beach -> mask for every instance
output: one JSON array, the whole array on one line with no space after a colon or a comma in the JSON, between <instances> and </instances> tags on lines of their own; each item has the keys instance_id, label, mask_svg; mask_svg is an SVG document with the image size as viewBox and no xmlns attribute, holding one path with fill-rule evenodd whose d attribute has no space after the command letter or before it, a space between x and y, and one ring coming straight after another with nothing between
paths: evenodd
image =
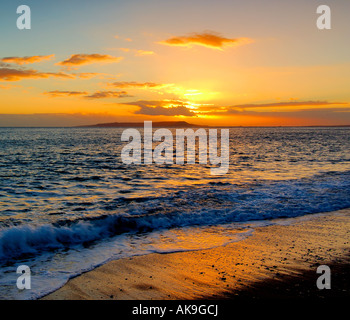
<instances>
[{"instance_id":1,"label":"beach","mask_svg":"<svg viewBox=\"0 0 350 320\"><path fill-rule=\"evenodd\" d=\"M309 270L315 278L316 263L331 263L333 258L345 258L345 253L339 251L346 241L346 224L329 213L350 208L350 188L349 133L347 128L302 128L230 128L230 170L223 176L210 175L210 166L202 164L144 165L126 165L121 161L123 128L2 128L2 153L0 173L4 178L1 185L0 234L0 298L8 300L37 300L54 292L68 283L68 287L81 281L76 290L69 289L66 294L73 299L192 299L207 297L236 296L237 290L244 290L253 282L255 286L263 280L280 279ZM31 269L31 290L17 290L17 266L26 265ZM332 146L328 154L325 146ZM314 287L315 279L308 286ZM94 280L86 280L93 275Z\"/></svg>"},{"instance_id":2,"label":"beach","mask_svg":"<svg viewBox=\"0 0 350 320\"><path fill-rule=\"evenodd\" d=\"M251 236L239 241L210 249L162 254L149 254L121 259L109 262L91 271L82 274L70 280L61 288L41 299L48 300L173 300L259 298L289 299L298 298L335 298L350 297L349 279L350 227L350 208L328 213L309 215L291 219L279 219L275 224L255 228ZM331 289L319 290L316 285L317 278L322 275L317 273L318 265L328 265L331 271Z\"/></svg>"}]
</instances>

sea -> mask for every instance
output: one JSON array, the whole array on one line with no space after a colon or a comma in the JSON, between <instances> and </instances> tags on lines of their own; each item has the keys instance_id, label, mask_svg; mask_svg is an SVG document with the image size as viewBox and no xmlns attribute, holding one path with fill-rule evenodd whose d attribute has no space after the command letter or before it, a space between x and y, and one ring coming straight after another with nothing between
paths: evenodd
<instances>
[{"instance_id":1,"label":"sea","mask_svg":"<svg viewBox=\"0 0 350 320\"><path fill-rule=\"evenodd\" d=\"M213 248L244 239L254 233L254 228L279 223L288 223L297 217L333 211L350 207L350 127L287 127L255 128L235 127L229 129L230 167L225 175L210 175L211 164L124 164L121 159L121 152L126 143L121 141L121 136L125 128L0 128L0 299L26 300L39 298L61 287L70 279L112 260L153 253L165 253ZM30 267L31 289L18 289L17 284L17 268L23 265Z\"/></svg>"}]
</instances>

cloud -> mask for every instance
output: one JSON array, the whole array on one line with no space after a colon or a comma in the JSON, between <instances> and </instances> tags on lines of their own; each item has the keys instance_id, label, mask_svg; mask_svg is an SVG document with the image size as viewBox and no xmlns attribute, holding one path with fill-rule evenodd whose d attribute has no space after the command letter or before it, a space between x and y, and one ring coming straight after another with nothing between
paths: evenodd
<instances>
[{"instance_id":1,"label":"cloud","mask_svg":"<svg viewBox=\"0 0 350 320\"><path fill-rule=\"evenodd\" d=\"M295 117L300 117L323 114L328 115L334 115L341 112L348 112L350 109L350 104L347 102L314 101L285 101L285 102L254 104L245 104L229 106L201 105L196 111L196 115L219 116L226 116L228 117L233 115L238 116L272 117L290 118ZM271 110L265 110L267 109L273 109Z\"/></svg>"},{"instance_id":2,"label":"cloud","mask_svg":"<svg viewBox=\"0 0 350 320\"><path fill-rule=\"evenodd\" d=\"M129 52L134 53L134 56L147 56L154 55L155 53L154 51L146 50L137 49L133 49L122 47L123 48L119 48L116 50L120 50L124 52Z\"/></svg>"},{"instance_id":3,"label":"cloud","mask_svg":"<svg viewBox=\"0 0 350 320\"><path fill-rule=\"evenodd\" d=\"M122 116L118 116L106 113L87 113L69 113L58 113L16 114L0 114L0 127L66 127L84 125L93 125L97 123L124 122L134 122L136 118L140 121L144 121L144 117L142 115ZM350 121L350 114L349 109L342 109L336 110L329 108L331 109L318 109L314 110L300 111L293 113L277 113L275 117L278 119L271 125L290 125L290 119L294 117L298 118L299 125L349 125ZM261 125L266 125L266 121L271 118L271 113L256 113L252 114L261 119ZM241 117L237 116L232 119L238 119L236 123L232 123L232 125L239 125ZM244 116L245 112L241 115Z\"/></svg>"},{"instance_id":4,"label":"cloud","mask_svg":"<svg viewBox=\"0 0 350 320\"><path fill-rule=\"evenodd\" d=\"M119 62L124 58L120 57L115 57L110 55L92 54L74 54L69 58L65 60L58 63L56 64L58 65L71 67L72 66L77 66L90 64L95 63L115 63Z\"/></svg>"},{"instance_id":5,"label":"cloud","mask_svg":"<svg viewBox=\"0 0 350 320\"><path fill-rule=\"evenodd\" d=\"M138 101L137 101L125 103L124 104L137 106L142 107L146 106L147 107L155 107L159 106L164 107L185 106L187 104L182 101L178 100L140 100Z\"/></svg>"},{"instance_id":6,"label":"cloud","mask_svg":"<svg viewBox=\"0 0 350 320\"><path fill-rule=\"evenodd\" d=\"M229 108L232 109L240 109L253 108L257 108L268 107L266 108L273 107L289 107L310 106L320 106L335 105L339 105L348 104L343 102L338 102L318 101L288 101L286 102L271 103L259 104L250 104L236 105Z\"/></svg>"},{"instance_id":7,"label":"cloud","mask_svg":"<svg viewBox=\"0 0 350 320\"><path fill-rule=\"evenodd\" d=\"M74 75L61 72L57 73L49 72L41 72L36 70L30 69L17 69L9 67L1 67L0 65L0 80L7 81L18 81L24 79L36 79L53 77L60 78L72 79L76 77Z\"/></svg>"},{"instance_id":8,"label":"cloud","mask_svg":"<svg viewBox=\"0 0 350 320\"><path fill-rule=\"evenodd\" d=\"M209 48L221 50L226 47L235 46L245 44L252 42L252 40L248 38L226 38L217 33L207 31L209 32L197 33L193 33L186 36L181 36L173 37L163 41L159 42L161 44L170 46L193 47L194 45L203 46Z\"/></svg>"},{"instance_id":9,"label":"cloud","mask_svg":"<svg viewBox=\"0 0 350 320\"><path fill-rule=\"evenodd\" d=\"M177 107L164 108L159 106L155 107L148 107L144 106L139 109L133 113L138 114L146 115L161 116L159 115L168 116L181 116L179 115L191 117L196 115L195 114L185 107L181 106Z\"/></svg>"},{"instance_id":10,"label":"cloud","mask_svg":"<svg viewBox=\"0 0 350 320\"><path fill-rule=\"evenodd\" d=\"M181 101L173 100L163 100L161 101L141 101L126 103L125 104L129 105L133 105L141 108L133 113L136 114L149 115L158 116L162 115L165 116L190 116L188 117L197 116L186 107L186 104Z\"/></svg>"},{"instance_id":11,"label":"cloud","mask_svg":"<svg viewBox=\"0 0 350 320\"><path fill-rule=\"evenodd\" d=\"M103 73L95 73L89 72L91 73L81 73L75 74L79 77L83 79L90 79L96 77L100 78L100 79L104 78L107 74Z\"/></svg>"},{"instance_id":12,"label":"cloud","mask_svg":"<svg viewBox=\"0 0 350 320\"><path fill-rule=\"evenodd\" d=\"M129 52L132 50L129 48L121 48L117 49L120 50L124 52Z\"/></svg>"},{"instance_id":13,"label":"cloud","mask_svg":"<svg viewBox=\"0 0 350 320\"><path fill-rule=\"evenodd\" d=\"M66 96L71 97L82 96L83 98L90 99L94 99L113 98L119 98L130 97L132 96L128 95L126 91L114 92L116 91L98 91L94 93L89 94L88 92L82 91L64 91L57 90L53 91L45 92L43 93L52 97L62 97Z\"/></svg>"},{"instance_id":14,"label":"cloud","mask_svg":"<svg viewBox=\"0 0 350 320\"><path fill-rule=\"evenodd\" d=\"M92 94L85 96L85 98L90 99L95 99L112 98L117 98L132 97L125 91L121 91L117 92L113 91L99 91Z\"/></svg>"},{"instance_id":15,"label":"cloud","mask_svg":"<svg viewBox=\"0 0 350 320\"><path fill-rule=\"evenodd\" d=\"M53 54L52 55L40 56L39 55L35 56L16 57L6 57L1 59L0 61L4 62L5 63L12 63L20 65L26 64L30 64L52 59L56 56Z\"/></svg>"},{"instance_id":16,"label":"cloud","mask_svg":"<svg viewBox=\"0 0 350 320\"><path fill-rule=\"evenodd\" d=\"M265 117L274 117L287 118L312 119L317 120L315 119L323 120L325 123L330 120L342 120L345 124L349 125L350 121L350 107L345 107L343 108L322 108L308 109L304 109L285 111L280 111L268 112L266 111L262 112L247 110L231 110L229 113L233 115ZM216 114L219 115L219 113Z\"/></svg>"},{"instance_id":17,"label":"cloud","mask_svg":"<svg viewBox=\"0 0 350 320\"><path fill-rule=\"evenodd\" d=\"M56 90L54 91L47 92L43 93L51 96L54 97L70 96L74 96L87 95L88 93L89 92L72 91L62 91Z\"/></svg>"},{"instance_id":18,"label":"cloud","mask_svg":"<svg viewBox=\"0 0 350 320\"><path fill-rule=\"evenodd\" d=\"M350 109L350 106L348 102L340 102L318 101L288 101L286 102L271 103L257 104L248 104L236 105L228 107L201 106L199 112L204 114L211 115L260 115L270 115L276 116L280 114L283 115L289 114L289 115L293 114L304 115L309 114L326 112L330 113L337 112L345 112ZM264 111L251 110L253 109L257 109L260 108L262 109L267 108L276 108L276 110L270 111L262 110ZM329 107L332 106L336 106L337 105L344 105L344 107Z\"/></svg>"},{"instance_id":19,"label":"cloud","mask_svg":"<svg viewBox=\"0 0 350 320\"><path fill-rule=\"evenodd\" d=\"M133 82L116 82L109 84L117 88L152 88L157 89L165 87L170 85L162 84L161 84L150 82L146 82L144 83L132 81Z\"/></svg>"},{"instance_id":20,"label":"cloud","mask_svg":"<svg viewBox=\"0 0 350 320\"><path fill-rule=\"evenodd\" d=\"M152 51L142 50L137 50L135 54L135 56L142 56L153 55L156 54Z\"/></svg>"}]
</instances>

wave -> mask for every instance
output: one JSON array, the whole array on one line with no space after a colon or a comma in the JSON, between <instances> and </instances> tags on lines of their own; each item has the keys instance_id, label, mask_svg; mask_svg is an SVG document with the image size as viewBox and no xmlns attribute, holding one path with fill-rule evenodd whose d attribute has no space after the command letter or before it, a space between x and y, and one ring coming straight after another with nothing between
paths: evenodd
<instances>
[{"instance_id":1,"label":"wave","mask_svg":"<svg viewBox=\"0 0 350 320\"><path fill-rule=\"evenodd\" d=\"M125 201L125 206L129 208L129 212L107 215L97 218L80 218L76 221L64 220L51 224L33 225L20 225L0 228L0 261L9 260L28 255L60 249L67 249L78 246L87 246L92 243L123 234L191 226L215 225L236 222L292 217L308 214L333 211L350 207L350 172L339 173L333 172L323 174L310 178L285 181L268 181L242 186L225 184L214 189L212 185L200 188L183 191L166 197L152 198L143 197L141 202L134 199L118 198L119 204Z\"/></svg>"}]
</instances>

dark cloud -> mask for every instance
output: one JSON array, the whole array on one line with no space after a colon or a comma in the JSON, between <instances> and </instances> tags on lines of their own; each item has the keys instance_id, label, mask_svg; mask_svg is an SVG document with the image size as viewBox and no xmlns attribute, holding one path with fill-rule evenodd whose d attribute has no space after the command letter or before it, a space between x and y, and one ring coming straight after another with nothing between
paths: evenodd
<instances>
[{"instance_id":1,"label":"dark cloud","mask_svg":"<svg viewBox=\"0 0 350 320\"><path fill-rule=\"evenodd\" d=\"M167 108L163 107L145 107L145 106L140 108L140 110L136 111L135 114L151 115L158 116L162 115L165 116L180 116L178 115L193 117L191 116L195 116L195 114L185 107L181 106L177 107L171 107Z\"/></svg>"},{"instance_id":2,"label":"dark cloud","mask_svg":"<svg viewBox=\"0 0 350 320\"><path fill-rule=\"evenodd\" d=\"M162 115L165 116L179 116L179 115L192 117L193 116L197 116L186 107L186 104L180 101L174 100L162 100L160 101L141 101L126 103L126 104L140 107L141 108L133 113L136 114L149 115L158 116Z\"/></svg>"}]
</instances>

